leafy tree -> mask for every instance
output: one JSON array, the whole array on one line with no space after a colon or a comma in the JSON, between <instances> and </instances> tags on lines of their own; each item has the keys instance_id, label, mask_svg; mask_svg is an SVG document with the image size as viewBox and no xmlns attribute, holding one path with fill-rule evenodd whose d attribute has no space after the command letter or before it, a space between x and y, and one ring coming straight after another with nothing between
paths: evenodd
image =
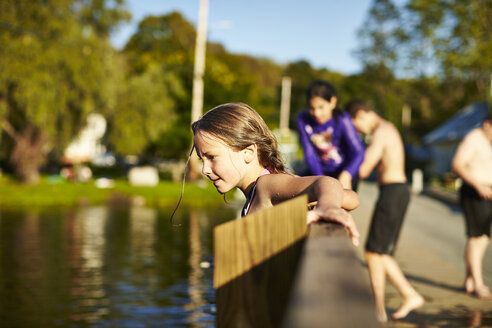
<instances>
[{"instance_id":1,"label":"leafy tree","mask_svg":"<svg viewBox=\"0 0 492 328\"><path fill-rule=\"evenodd\" d=\"M165 72L160 65L152 65L142 74L129 76L124 83L117 98L116 109L108 118L111 123L108 140L117 154L130 155L141 155L150 143L156 142L176 121L174 110L175 104L172 95L182 93L180 81L173 74ZM172 139L173 135L168 137Z\"/></svg>"},{"instance_id":2,"label":"leafy tree","mask_svg":"<svg viewBox=\"0 0 492 328\"><path fill-rule=\"evenodd\" d=\"M359 38L361 45L356 54L366 67L377 66L381 67L383 66L393 69L396 67L398 56L398 49L397 45L401 43L401 39L406 37L401 28L401 13L391 0L374 0L366 20L358 32Z\"/></svg>"},{"instance_id":3,"label":"leafy tree","mask_svg":"<svg viewBox=\"0 0 492 328\"><path fill-rule=\"evenodd\" d=\"M367 19L359 31L361 46L357 53L365 68L361 75L347 78L346 88L355 92L355 86L349 84L355 81L366 86L358 92L371 100L378 109L390 120L399 125L402 104L408 104L412 109L412 130L408 131L412 140L416 140L458 110L471 102L480 101L487 98L489 81L492 70L491 24L492 11L491 0L477 0L466 2L455 0L409 0L405 5L398 7L390 0L374 0ZM409 77L401 79L396 79L393 72Z\"/></svg>"},{"instance_id":4,"label":"leafy tree","mask_svg":"<svg viewBox=\"0 0 492 328\"><path fill-rule=\"evenodd\" d=\"M410 42L417 38L424 44L429 45L428 54L436 58L440 75L447 78L452 77L464 81L474 81L478 92L482 95L482 99L487 99L492 71L492 23L492 0L474 0L465 2L458 0L436 0L432 1L410 0L406 7L409 14L408 34ZM426 54L414 53L414 56L419 58Z\"/></svg>"},{"instance_id":5,"label":"leafy tree","mask_svg":"<svg viewBox=\"0 0 492 328\"><path fill-rule=\"evenodd\" d=\"M39 171L48 152L55 150L59 153L84 124L87 113L97 110L102 111L111 106L115 89L110 80L114 68L110 64L114 53L110 45L95 32L94 23L99 21L87 22L82 21L81 10L94 3L99 4L102 11L108 8L109 1L91 1L57 0L49 1L5 0L0 3L0 116L1 127L4 134L2 140L2 152L11 162L18 177L24 182L35 183L39 180ZM111 1L111 11L121 7L121 1ZM111 24L116 24L120 21L115 17Z\"/></svg>"},{"instance_id":6,"label":"leafy tree","mask_svg":"<svg viewBox=\"0 0 492 328\"><path fill-rule=\"evenodd\" d=\"M160 137L155 140L148 146L147 151L159 156L170 157L183 157L187 154L191 140L190 123L192 81L194 53L196 32L194 26L189 22L178 12L173 12L162 16L149 16L140 21L138 29L125 46L123 53L129 59L130 69L129 76L133 75L146 74L150 67L160 64L162 72L174 76L180 86L180 92L172 92L171 98L176 102L173 108L175 117L174 122L168 131L163 131ZM228 53L221 44L213 43L208 43L204 83L204 111L216 106L221 103L236 101L246 102L258 110L267 121L274 122L278 120L279 97L277 93L281 78L281 67L270 60L245 55Z\"/></svg>"},{"instance_id":7,"label":"leafy tree","mask_svg":"<svg viewBox=\"0 0 492 328\"><path fill-rule=\"evenodd\" d=\"M138 30L131 37L121 53L128 59L129 68L127 79L130 81L140 75L148 75L150 70L159 70L165 75L159 83L153 86L149 84L147 88L158 88L153 92L164 92L162 96L167 104L165 111L172 119L171 123L162 125L169 127L169 130L161 129L158 137L146 138L149 142L145 147L142 143L139 148L143 147L149 156L153 155L167 157L184 157L188 150L191 140L190 124L191 114L191 98L193 67L193 56L196 32L194 26L189 22L178 12L172 12L162 16L147 16L139 23ZM120 138L114 138L112 142L124 141ZM163 91L163 86L170 87ZM122 147L117 146L119 150L124 146L124 142ZM143 78L136 78L143 82ZM173 154L171 150L178 150ZM173 105L169 104L172 99ZM184 134L188 138L183 138Z\"/></svg>"}]
</instances>

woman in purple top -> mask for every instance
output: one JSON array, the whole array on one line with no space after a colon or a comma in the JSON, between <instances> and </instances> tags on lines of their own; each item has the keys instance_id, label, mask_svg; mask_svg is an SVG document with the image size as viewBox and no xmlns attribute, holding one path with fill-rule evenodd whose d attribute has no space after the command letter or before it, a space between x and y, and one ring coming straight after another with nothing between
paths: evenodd
<instances>
[{"instance_id":1,"label":"woman in purple top","mask_svg":"<svg viewBox=\"0 0 492 328\"><path fill-rule=\"evenodd\" d=\"M356 131L348 114L337 107L338 101L336 91L330 83L323 81L314 81L307 90L307 96L308 108L300 113L297 118L297 125L300 137L300 142L303 149L305 159L310 171L307 175L328 175L339 179L344 188L356 190L358 182L358 170L364 158L364 147Z\"/></svg>"}]
</instances>

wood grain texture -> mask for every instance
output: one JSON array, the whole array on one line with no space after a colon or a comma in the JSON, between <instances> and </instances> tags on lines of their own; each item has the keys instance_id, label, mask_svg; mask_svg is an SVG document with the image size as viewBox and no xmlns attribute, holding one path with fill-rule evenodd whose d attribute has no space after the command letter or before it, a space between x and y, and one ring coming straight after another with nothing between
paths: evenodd
<instances>
[{"instance_id":1,"label":"wood grain texture","mask_svg":"<svg viewBox=\"0 0 492 328\"><path fill-rule=\"evenodd\" d=\"M244 274L306 236L307 230L306 220L307 210L307 196L303 195L265 210L256 212L241 219L229 221L214 228L214 288L217 289L236 278Z\"/></svg>"}]
</instances>

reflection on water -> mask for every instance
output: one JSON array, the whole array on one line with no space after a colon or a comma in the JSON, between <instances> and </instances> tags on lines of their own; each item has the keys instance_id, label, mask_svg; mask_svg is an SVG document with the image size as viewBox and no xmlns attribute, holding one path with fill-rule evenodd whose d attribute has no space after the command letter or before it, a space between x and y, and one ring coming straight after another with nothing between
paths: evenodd
<instances>
[{"instance_id":1,"label":"reflection on water","mask_svg":"<svg viewBox=\"0 0 492 328\"><path fill-rule=\"evenodd\" d=\"M212 285L212 268L202 268L201 263L212 261L212 231L214 226L236 216L234 209L206 210L194 210L181 208L175 219L181 223L180 229L173 228L169 221L170 210L137 207L131 208L113 208L104 206L75 209L15 210L0 210L0 322L2 327L214 327L216 318L211 310L215 301Z\"/></svg>"}]
</instances>

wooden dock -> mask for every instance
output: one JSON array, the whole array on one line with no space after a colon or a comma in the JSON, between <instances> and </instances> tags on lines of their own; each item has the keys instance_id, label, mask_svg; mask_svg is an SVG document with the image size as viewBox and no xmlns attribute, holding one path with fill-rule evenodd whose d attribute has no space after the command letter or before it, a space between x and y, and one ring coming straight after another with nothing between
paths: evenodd
<instances>
[{"instance_id":1,"label":"wooden dock","mask_svg":"<svg viewBox=\"0 0 492 328\"><path fill-rule=\"evenodd\" d=\"M307 199L303 196L264 211L259 212L240 220L231 221L217 227L214 233L214 286L216 290L217 312L217 327L381 327L376 318L368 276L363 272L362 265L350 241L347 231L339 224L323 222L313 224L306 229Z\"/></svg>"}]
</instances>

